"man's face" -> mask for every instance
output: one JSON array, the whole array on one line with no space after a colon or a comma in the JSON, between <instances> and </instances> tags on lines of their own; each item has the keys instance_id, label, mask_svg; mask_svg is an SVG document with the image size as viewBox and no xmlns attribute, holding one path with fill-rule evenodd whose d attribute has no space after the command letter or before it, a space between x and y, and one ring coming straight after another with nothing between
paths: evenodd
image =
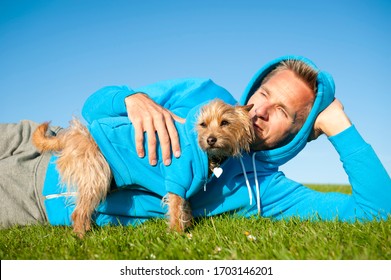
<instances>
[{"instance_id":1,"label":"man's face","mask_svg":"<svg viewBox=\"0 0 391 280\"><path fill-rule=\"evenodd\" d=\"M314 92L290 70L283 70L276 73L266 82L257 89L247 102L254 105L249 114L253 121L256 138L252 145L252 149L257 150L268 150L286 144L287 139L291 140L291 136L298 132L304 122L297 119L300 114L305 114L307 108L312 105L314 98Z\"/></svg>"}]
</instances>

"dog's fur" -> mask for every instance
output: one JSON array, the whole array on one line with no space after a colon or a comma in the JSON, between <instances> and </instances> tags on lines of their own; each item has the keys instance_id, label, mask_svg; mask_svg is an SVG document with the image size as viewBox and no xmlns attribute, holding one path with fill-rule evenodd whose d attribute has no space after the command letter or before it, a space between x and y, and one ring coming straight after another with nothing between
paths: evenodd
<instances>
[{"instance_id":1,"label":"dog's fur","mask_svg":"<svg viewBox=\"0 0 391 280\"><path fill-rule=\"evenodd\" d=\"M56 137L49 137L45 135L48 128L49 123L43 123L34 131L32 140L34 144L41 152L50 151L58 152L57 168L61 176L62 183L69 188L76 188L78 193L76 205L75 209L72 215L74 230L81 237L91 228L91 215L96 207L106 196L109 190L112 176L111 171L109 166L89 132L87 128L76 119L70 121L70 127L61 131Z\"/></svg>"},{"instance_id":2,"label":"dog's fur","mask_svg":"<svg viewBox=\"0 0 391 280\"><path fill-rule=\"evenodd\" d=\"M232 106L227 104L220 100L216 99L201 108L197 124L198 142L201 149L207 152L209 163L209 172L212 172L214 168L220 165L227 157L236 156L240 156L242 150L249 152L251 143L255 137L252 124L248 114L254 104L243 106Z\"/></svg>"},{"instance_id":3,"label":"dog's fur","mask_svg":"<svg viewBox=\"0 0 391 280\"><path fill-rule=\"evenodd\" d=\"M55 137L45 135L50 123L42 123L33 134L33 144L42 152L51 151L58 152L57 167L62 179L62 183L71 188L77 188L78 195L75 209L72 216L74 231L82 238L91 227L91 215L100 202L104 200L110 188L112 174L108 164L86 127L75 119L70 122L70 127L63 130ZM215 100L202 107L199 115L196 128L198 133L198 142L201 148L208 153L209 167L209 174L228 157L240 155L242 150L249 151L250 145L254 138L254 134L248 112L252 106L231 106L219 100ZM190 204L184 199L170 192L165 198L168 205L169 227L174 230L181 232L191 225L192 217Z\"/></svg>"}]
</instances>

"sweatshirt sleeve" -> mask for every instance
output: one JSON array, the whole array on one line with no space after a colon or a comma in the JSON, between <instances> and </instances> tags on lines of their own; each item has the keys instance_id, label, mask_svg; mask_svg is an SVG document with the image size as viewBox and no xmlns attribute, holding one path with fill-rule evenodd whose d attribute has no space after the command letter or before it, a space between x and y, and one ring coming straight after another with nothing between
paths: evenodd
<instances>
[{"instance_id":1,"label":"sweatshirt sleeve","mask_svg":"<svg viewBox=\"0 0 391 280\"><path fill-rule=\"evenodd\" d=\"M141 92L146 94L158 104L180 117L185 118L191 109L196 106L207 101L217 98L219 98L230 104L236 104L237 102L229 92L209 79L197 78L192 78L190 79L178 79L162 81L139 88L135 91Z\"/></svg>"},{"instance_id":2,"label":"sweatshirt sleeve","mask_svg":"<svg viewBox=\"0 0 391 280\"><path fill-rule=\"evenodd\" d=\"M102 118L120 116L127 116L125 102L125 98L136 93L145 93L156 103L169 110L180 117L185 118L190 109L199 104L217 98L219 98L230 104L236 104L237 102L227 90L219 86L209 79L177 79L159 82L135 89L131 89L126 86L111 86L105 87L95 92L88 98L83 107L82 113L87 122L90 123L94 120Z\"/></svg>"},{"instance_id":3,"label":"sweatshirt sleeve","mask_svg":"<svg viewBox=\"0 0 391 280\"><path fill-rule=\"evenodd\" d=\"M186 149L184 149L182 158L174 158L170 166L164 166L162 163L161 167L163 170L165 181L165 187L167 192L173 193L181 197L187 199L186 194L190 187L192 183L193 177L193 170L191 166L191 159L189 156L190 153L186 152Z\"/></svg>"},{"instance_id":4,"label":"sweatshirt sleeve","mask_svg":"<svg viewBox=\"0 0 391 280\"><path fill-rule=\"evenodd\" d=\"M82 114L84 118L89 124L93 121L99 119L110 117L127 116L127 113L125 103L125 98L135 93L134 91L126 86L108 86L100 89L91 95L86 101L84 105L82 110Z\"/></svg>"},{"instance_id":5,"label":"sweatshirt sleeve","mask_svg":"<svg viewBox=\"0 0 391 280\"><path fill-rule=\"evenodd\" d=\"M355 200L367 214L378 216L379 214L384 217L391 213L391 179L372 147L364 141L354 125L340 133L329 138L339 155L345 171L348 176L352 189L352 194Z\"/></svg>"}]
</instances>

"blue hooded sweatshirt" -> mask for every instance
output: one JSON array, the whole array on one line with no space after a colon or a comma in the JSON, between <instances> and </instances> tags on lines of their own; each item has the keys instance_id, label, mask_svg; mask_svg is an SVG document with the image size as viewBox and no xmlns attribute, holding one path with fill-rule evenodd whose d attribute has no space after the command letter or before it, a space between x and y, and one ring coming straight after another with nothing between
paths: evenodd
<instances>
[{"instance_id":1,"label":"blue hooded sweatshirt","mask_svg":"<svg viewBox=\"0 0 391 280\"><path fill-rule=\"evenodd\" d=\"M218 97L233 105L235 101L229 93L209 80L199 79L186 79L166 81L133 90L127 87L106 87L93 94L86 102L83 109L83 116L89 124L90 130L113 169L116 185L106 199L97 209L94 217L97 225L116 224L135 225L150 218L163 217L167 210L161 203L162 196L169 190L189 199L195 217L215 215L228 212L247 217L257 215L279 219L289 218L293 216L305 219L319 219L328 220L338 218L345 221L366 220L376 218L386 218L391 212L391 180L372 148L363 139L354 126L328 139L339 154L345 170L348 175L353 191L352 195L336 193L323 193L312 190L287 178L278 168L298 154L305 147L317 115L329 105L334 99L335 86L332 78L327 72L321 71L309 59L298 56L285 56L276 59L267 64L257 72L245 90L240 103L245 104L261 83L264 77L283 60L294 59L303 61L318 71L316 98L310 113L302 128L294 138L286 145L272 150L262 151L253 151L238 158L229 158L221 166L224 171L219 178L212 176L209 180L203 175L199 176L198 172L206 169L205 156L196 146L194 130L192 130L193 121L200 104ZM181 117L186 118L186 125L176 124L180 137L182 152L180 160L173 159L172 166L166 169L160 161L155 169L162 171L164 176L168 174L171 167L181 173L189 170L191 176L178 185L165 184L160 173L154 172L147 159L139 159L134 150L133 126L128 122L124 98L136 92L146 92L154 101ZM58 184L54 157L49 166L44 189L45 203L49 219L52 224L71 224L70 216L75 204ZM148 175L133 179L133 168L150 168ZM189 178L194 176L197 171L195 183L189 185ZM181 168L182 156L185 163L185 168ZM121 129L127 137L122 137Z\"/></svg>"}]
</instances>

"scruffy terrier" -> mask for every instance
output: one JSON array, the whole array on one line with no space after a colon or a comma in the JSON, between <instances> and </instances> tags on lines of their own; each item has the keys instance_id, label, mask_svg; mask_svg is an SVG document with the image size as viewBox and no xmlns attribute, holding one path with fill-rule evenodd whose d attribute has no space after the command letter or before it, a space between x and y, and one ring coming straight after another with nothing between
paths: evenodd
<instances>
[{"instance_id":1,"label":"scruffy terrier","mask_svg":"<svg viewBox=\"0 0 391 280\"><path fill-rule=\"evenodd\" d=\"M46 136L49 123L42 123L33 134L33 144L42 152L50 151L58 153L57 167L63 184L76 187L78 194L75 209L72 216L74 231L81 239L91 227L91 217L94 210L105 198L110 188L112 173L108 164L96 143L86 127L79 120L75 119L70 122L70 127L61 131L56 137ZM209 176L214 172L218 178L220 174L219 167L227 157L240 156L243 150L248 152L254 137L253 127L248 114L253 105L241 106L231 106L217 99L210 102L201 108L197 121L196 129L198 133L198 141L200 148L207 153L209 165ZM191 225L192 219L190 204L186 200L175 194L169 193L165 198L168 207L169 227L174 230L182 232Z\"/></svg>"},{"instance_id":2,"label":"scruffy terrier","mask_svg":"<svg viewBox=\"0 0 391 280\"><path fill-rule=\"evenodd\" d=\"M196 130L198 135L198 143L201 149L205 151L208 156L208 177L213 173L218 177L222 174L222 170L219 166L229 157L233 157L240 156L242 151L249 152L251 144L255 136L252 123L248 114L254 104L243 106L233 106L225 103L219 99L215 99L202 107L197 118ZM189 202L177 195L169 193L166 202L169 206L168 216L170 217L169 224L170 228L174 229L181 232L191 225L193 219Z\"/></svg>"}]
</instances>

